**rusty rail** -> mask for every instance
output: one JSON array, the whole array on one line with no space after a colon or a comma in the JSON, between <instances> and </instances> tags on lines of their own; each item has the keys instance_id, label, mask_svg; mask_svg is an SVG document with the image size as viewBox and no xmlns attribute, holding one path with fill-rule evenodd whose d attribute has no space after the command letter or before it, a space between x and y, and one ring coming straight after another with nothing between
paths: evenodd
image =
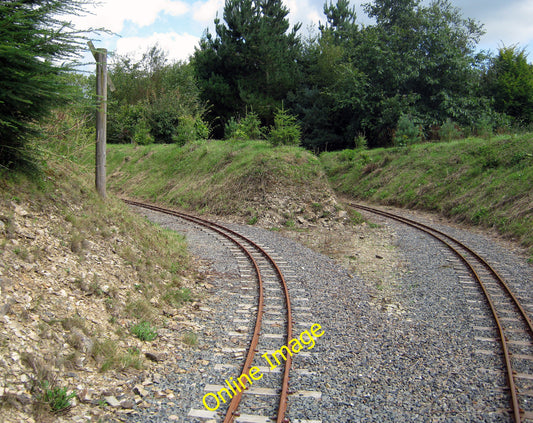
<instances>
[{"instance_id":1,"label":"rusty rail","mask_svg":"<svg viewBox=\"0 0 533 423\"><path fill-rule=\"evenodd\" d=\"M485 285L467 257L450 244L446 239L454 243L465 251L485 267L499 284L512 301L526 326L531 337L533 338L533 325L532 321L518 299L511 290L508 285L493 267L484 259L463 243L447 234L432 227L408 218L378 209L353 203L350 206L364 211L380 215L403 223L420 230L428 234L438 240L449 248L466 266L470 271L481 288L484 294L491 311L498 330L500 342L503 350L508 384L511 395L511 406L514 422L519 423L523 421L522 417L523 411L520 407L518 399L518 392L514 378L515 373L513 369L507 338L502 323L495 306Z\"/></svg>"},{"instance_id":2,"label":"rusty rail","mask_svg":"<svg viewBox=\"0 0 533 423\"><path fill-rule=\"evenodd\" d=\"M256 352L260 334L264 303L264 295L263 284L259 267L256 261L248 249L240 242L235 237L239 238L251 245L267 259L275 270L277 274L284 292L287 311L287 346L292 338L292 316L290 298L287 284L281 271L273 258L261 247L246 237L224 226L201 218L151 204L126 199L122 199L125 203L131 205L171 215L208 228L230 240L249 258L253 265L258 279L259 293L258 308L254 332L241 373L249 372ZM289 374L292 363L292 356L288 355L285 365L282 385L277 415L277 423L285 423L289 421L285 416L289 391ZM238 415L237 411L244 392L239 391L233 397L228 408L224 421L226 423L233 422Z\"/></svg>"}]
</instances>

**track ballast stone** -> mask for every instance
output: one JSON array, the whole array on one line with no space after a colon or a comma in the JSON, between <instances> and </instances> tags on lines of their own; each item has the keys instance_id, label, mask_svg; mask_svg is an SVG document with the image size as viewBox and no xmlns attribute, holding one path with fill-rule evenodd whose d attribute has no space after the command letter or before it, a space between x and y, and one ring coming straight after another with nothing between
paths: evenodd
<instances>
[{"instance_id":1,"label":"track ballast stone","mask_svg":"<svg viewBox=\"0 0 533 423\"><path fill-rule=\"evenodd\" d=\"M319 323L325 332L309 353L295 355L290 382L291 391L311 391L320 393L320 399L289 397L288 416L291 420L306 419L327 422L491 422L512 421L507 411L509 404L497 346L480 344L476 327L478 315L461 282L461 269L439 243L415 230L381 220L397 233L397 241L408 269L397 281L394 302L401 303L401 312L377 306L371 301L374 288L345 270L329 258L308 249L271 231L253 227L232 224L228 226L259 243L286 263L291 298L300 298L293 305L295 333L306 324ZM165 421L200 422L210 420L188 416L191 410L203 410L202 398L207 384L221 384L230 373L219 370L227 363L228 355L222 352L223 348L246 346L245 338L228 336L228 327L233 326L242 296L250 292L242 289L237 261L229 249L211 235L171 217L152 212L143 211L152 221L185 234L192 253L210 263L213 289L210 296L203 300L205 312L193 317L193 323L200 327L198 345L182 352L181 373L165 376L154 382L154 390L171 389L177 396L171 400L150 399L152 407L137 412L131 419L137 422L161 422ZM505 250L494 247L493 256L525 286L531 281L530 268ZM487 240L461 231L464 237L472 237L473 247L483 244L489 250ZM240 367L245 359L235 354L235 364ZM491 349L496 354L480 354L475 351Z\"/></svg>"}]
</instances>

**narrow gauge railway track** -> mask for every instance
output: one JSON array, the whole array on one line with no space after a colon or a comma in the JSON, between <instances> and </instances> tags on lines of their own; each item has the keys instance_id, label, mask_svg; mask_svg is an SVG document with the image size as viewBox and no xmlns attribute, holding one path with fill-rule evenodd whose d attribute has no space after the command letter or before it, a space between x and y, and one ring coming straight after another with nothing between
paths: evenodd
<instances>
[{"instance_id":1,"label":"narrow gauge railway track","mask_svg":"<svg viewBox=\"0 0 533 423\"><path fill-rule=\"evenodd\" d=\"M351 207L398 221L420 230L432 236L447 246L464 264L481 289L492 314L497 329L505 363L506 378L510 393L511 410L515 423L533 421L533 404L527 402L527 397L533 397L533 392L531 384L533 380L533 324L531 319L521 302L497 271L484 259L463 243L447 234L441 231L411 219L381 210L357 204L350 204ZM519 386L517 379L527 380L530 385ZM518 372L514 368L520 364L522 369L527 368L527 371Z\"/></svg>"},{"instance_id":2,"label":"narrow gauge railway track","mask_svg":"<svg viewBox=\"0 0 533 423\"><path fill-rule=\"evenodd\" d=\"M195 225L199 225L220 235L234 244L241 250L251 263L256 275L258 283L258 296L257 313L254 331L242 370L241 375L250 371L258 348L265 300L262 274L265 270L265 264L276 273L283 293L286 311L286 344L292 339L292 318L290 298L287 284L279 267L271 256L260 246L244 236L222 225L187 214L153 205L130 200L122 199L126 204L151 210L180 218ZM279 395L279 400L276 419L277 423L289 422L285 417L289 391L289 376L292 360L291 355L288 355L284 365L282 384ZM237 390L230 403L224 419L225 423L233 422L240 415L238 411L244 391Z\"/></svg>"}]
</instances>

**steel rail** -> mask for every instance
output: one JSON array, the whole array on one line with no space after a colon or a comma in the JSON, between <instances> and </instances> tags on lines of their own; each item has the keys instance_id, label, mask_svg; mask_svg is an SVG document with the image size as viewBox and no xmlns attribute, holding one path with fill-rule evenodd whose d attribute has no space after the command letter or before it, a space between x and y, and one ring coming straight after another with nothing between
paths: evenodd
<instances>
[{"instance_id":1,"label":"steel rail","mask_svg":"<svg viewBox=\"0 0 533 423\"><path fill-rule=\"evenodd\" d=\"M506 368L507 379L511 394L511 404L514 420L517 423L522 422L521 410L518 400L518 395L516 385L514 379L514 373L511 361L511 355L507 343L508 341L495 306L484 284L472 265L464 255L440 236L444 236L470 254L479 262L487 268L512 300L513 304L517 307L519 313L525 322L531 336L533 337L533 325L531 320L518 299L510 289L508 285L490 264L475 252L463 243L449 235L437 229L411 219L388 212L370 207L352 203L349 203L352 207L399 221L422 231L430 235L444 244L457 255L472 273L479 284L483 292L488 303L497 326L504 356Z\"/></svg>"},{"instance_id":2,"label":"steel rail","mask_svg":"<svg viewBox=\"0 0 533 423\"><path fill-rule=\"evenodd\" d=\"M201 218L151 204L125 199L121 199L127 204L159 212L181 218L187 221L207 227L231 241L238 246L251 261L258 278L259 292L258 308L254 332L243 368L241 374L249 372L252 367L252 363L256 353L259 340L264 304L264 295L263 284L260 271L259 266L254 258L244 245L231 236L240 238L255 248L263 255L276 271L284 292L287 311L287 346L292 338L292 313L288 286L280 269L273 258L260 246L248 238L222 225ZM285 423L289 421L285 417L287 406L289 375L292 363L292 358L289 353L285 362L283 380L277 415L277 423ZM228 423L233 422L238 415L237 411L244 392L238 390L237 394L233 396L225 416L224 423Z\"/></svg>"}]
</instances>

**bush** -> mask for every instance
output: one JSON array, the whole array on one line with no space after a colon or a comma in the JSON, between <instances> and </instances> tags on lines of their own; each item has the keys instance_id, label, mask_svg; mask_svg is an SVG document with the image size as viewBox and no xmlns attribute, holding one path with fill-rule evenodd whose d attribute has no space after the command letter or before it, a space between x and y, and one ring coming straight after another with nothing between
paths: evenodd
<instances>
[{"instance_id":1,"label":"bush","mask_svg":"<svg viewBox=\"0 0 533 423\"><path fill-rule=\"evenodd\" d=\"M361 149L366 150L368 147L368 143L366 137L362 134L358 134L354 139L354 145L355 149Z\"/></svg>"},{"instance_id":2,"label":"bush","mask_svg":"<svg viewBox=\"0 0 533 423\"><path fill-rule=\"evenodd\" d=\"M239 122L233 117L231 117L226 123L224 127L224 138L228 140L236 138L237 132L239 129Z\"/></svg>"},{"instance_id":3,"label":"bush","mask_svg":"<svg viewBox=\"0 0 533 423\"><path fill-rule=\"evenodd\" d=\"M177 127L176 134L173 136L172 141L177 144L181 146L185 145L188 142L195 141L196 137L195 119L190 116L182 116L179 120Z\"/></svg>"},{"instance_id":4,"label":"bush","mask_svg":"<svg viewBox=\"0 0 533 423\"><path fill-rule=\"evenodd\" d=\"M195 128L196 136L197 140L206 140L208 139L210 134L210 130L208 125L203 119L199 118L198 117L195 121Z\"/></svg>"},{"instance_id":5,"label":"bush","mask_svg":"<svg viewBox=\"0 0 533 423\"><path fill-rule=\"evenodd\" d=\"M241 120L239 125L241 130L245 135L247 139L252 140L257 140L263 138L261 127L261 122L257 114L252 111L246 113L246 116Z\"/></svg>"},{"instance_id":6,"label":"bush","mask_svg":"<svg viewBox=\"0 0 533 423\"><path fill-rule=\"evenodd\" d=\"M149 125L146 119L140 119L136 124L134 128L134 133L132 139L133 142L140 145L146 145L154 143L154 138L151 134Z\"/></svg>"},{"instance_id":7,"label":"bush","mask_svg":"<svg viewBox=\"0 0 533 423\"><path fill-rule=\"evenodd\" d=\"M231 117L229 121L225 125L224 135L226 139L241 140L257 140L263 138L263 132L261 128L261 122L257 114L252 111L246 113L245 117L242 118L237 121L234 117Z\"/></svg>"},{"instance_id":8,"label":"bush","mask_svg":"<svg viewBox=\"0 0 533 423\"><path fill-rule=\"evenodd\" d=\"M444 124L441 127L438 133L441 140L447 142L457 139L461 137L461 132L452 120L448 118Z\"/></svg>"},{"instance_id":9,"label":"bush","mask_svg":"<svg viewBox=\"0 0 533 423\"><path fill-rule=\"evenodd\" d=\"M420 129L416 126L413 120L410 116L406 115L401 115L398 121L397 128L393 138L395 146L402 147L417 143L421 141L421 133Z\"/></svg>"},{"instance_id":10,"label":"bush","mask_svg":"<svg viewBox=\"0 0 533 423\"><path fill-rule=\"evenodd\" d=\"M268 138L269 142L274 146L283 145L292 145L296 146L300 145L301 139L301 129L295 117L287 113L287 111L283 108L278 109L274 116L274 125L271 129Z\"/></svg>"}]
</instances>

